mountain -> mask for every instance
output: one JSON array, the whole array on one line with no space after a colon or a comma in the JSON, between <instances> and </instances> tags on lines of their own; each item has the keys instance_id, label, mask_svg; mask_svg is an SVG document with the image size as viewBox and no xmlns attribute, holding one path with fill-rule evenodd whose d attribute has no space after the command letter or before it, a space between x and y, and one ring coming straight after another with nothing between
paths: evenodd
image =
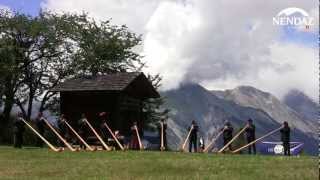
<instances>
[{"instance_id":1,"label":"mountain","mask_svg":"<svg viewBox=\"0 0 320 180\"><path fill-rule=\"evenodd\" d=\"M316 103L310 98L302 92L298 90L292 90L288 92L283 99L283 103L290 107L292 109L296 111L301 116L305 119L309 120L310 121L316 125L319 116L319 107L317 103Z\"/></svg>"},{"instance_id":2,"label":"mountain","mask_svg":"<svg viewBox=\"0 0 320 180\"><path fill-rule=\"evenodd\" d=\"M287 120L291 127L296 128L300 130L305 133L309 134L312 136L316 137L317 127L314 123L309 120L304 118L298 113L285 104L283 103L270 93L264 92L253 87L247 86L240 86L234 89L227 90L222 94L221 92L217 93L221 98L232 101L242 106L255 108L260 109L267 113L275 120L280 123L282 123ZM214 93L215 95L215 91L211 91Z\"/></svg>"},{"instance_id":3,"label":"mountain","mask_svg":"<svg viewBox=\"0 0 320 180\"><path fill-rule=\"evenodd\" d=\"M177 89L164 92L161 93L166 99L166 107L171 109L170 119L168 121L168 141L170 148L174 149L178 148L186 137L188 128L190 125L192 120L196 120L200 128L200 136L203 136L206 142L217 134L219 129L223 127L225 121L230 121L236 129L240 129L246 123L247 119L252 118L256 126L257 137L267 133L281 126L281 121L272 117L270 113L266 112L267 108L261 109L262 105L258 107L249 104L245 105L239 103L230 96L226 96L230 93L225 91L212 92L197 84L186 84ZM317 153L317 148L313 148L316 141L313 136L310 135L309 124L304 122L295 115L298 114L288 107L289 109L284 108L286 116L284 117L293 118L290 122L295 124L293 131L293 140L302 141L306 141L306 152L313 154ZM269 96L274 100L266 102L271 104L269 105L276 107L279 101L273 95L254 89L249 89L249 91L244 91L248 95L261 103ZM265 140L279 141L279 133L275 133L275 134ZM217 143L221 148L221 141ZM281 117L281 120L285 119Z\"/></svg>"}]
</instances>

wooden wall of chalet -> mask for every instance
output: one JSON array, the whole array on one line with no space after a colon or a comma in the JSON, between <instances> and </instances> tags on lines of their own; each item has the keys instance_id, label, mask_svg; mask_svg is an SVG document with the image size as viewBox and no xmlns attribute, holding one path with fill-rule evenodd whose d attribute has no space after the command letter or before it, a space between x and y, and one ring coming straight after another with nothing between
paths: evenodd
<instances>
[{"instance_id":1,"label":"wooden wall of chalet","mask_svg":"<svg viewBox=\"0 0 320 180\"><path fill-rule=\"evenodd\" d=\"M108 123L110 127L114 130L120 130L122 134L126 135L130 135L130 128L133 122L133 121L137 121L140 128L143 127L142 105L142 101L136 98L130 96L126 93L122 92L102 91L91 91L89 92L80 91L76 92L61 92L60 96L61 102L61 113L65 114L66 116L71 122L74 127L78 127L78 122L81 117L82 112L86 114L88 119L92 124L95 128L100 129L101 120L98 115L101 112L108 112Z\"/></svg>"}]
</instances>

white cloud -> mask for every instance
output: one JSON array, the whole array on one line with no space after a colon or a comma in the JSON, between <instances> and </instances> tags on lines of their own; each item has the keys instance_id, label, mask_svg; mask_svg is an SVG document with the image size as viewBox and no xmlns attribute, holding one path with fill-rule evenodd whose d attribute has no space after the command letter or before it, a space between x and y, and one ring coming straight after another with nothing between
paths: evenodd
<instances>
[{"instance_id":1,"label":"white cloud","mask_svg":"<svg viewBox=\"0 0 320 180\"><path fill-rule=\"evenodd\" d=\"M278 12L287 7L298 7L306 10L317 18L318 3L311 0L302 1L298 0L276 0L262 1L242 0L238 1L230 0L133 0L95 0L91 1L83 0L47 0L42 6L52 10L77 12L86 11L91 15L99 19L107 19L112 18L115 24L127 24L129 28L138 33L143 33L144 37L142 52L148 65L147 71L153 73L161 73L164 79L163 84L163 89L168 89L178 87L180 82L187 81L197 82L211 89L226 88L231 88L238 85L247 84L269 91L280 97L291 88L299 88L315 99L317 95L317 49L302 46L298 44L285 44L279 40L279 27L273 26L272 19ZM317 27L311 31L317 33Z\"/></svg>"}]
</instances>

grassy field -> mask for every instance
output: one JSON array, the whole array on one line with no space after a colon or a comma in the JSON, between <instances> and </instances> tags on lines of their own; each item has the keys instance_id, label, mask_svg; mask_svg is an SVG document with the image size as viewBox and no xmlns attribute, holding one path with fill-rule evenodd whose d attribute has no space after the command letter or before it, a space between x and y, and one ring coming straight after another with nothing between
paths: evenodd
<instances>
[{"instance_id":1,"label":"grassy field","mask_svg":"<svg viewBox=\"0 0 320 180\"><path fill-rule=\"evenodd\" d=\"M108 179L112 180L117 179L125 180L130 179L198 179L235 180L308 180L318 179L319 173L317 157L309 157L305 156L299 157L260 156L236 155L195 154L172 152L132 152L134 151L120 152L66 152L57 153L44 149L27 148L19 150L2 146L0 149L0 179L94 179Z\"/></svg>"}]
</instances>

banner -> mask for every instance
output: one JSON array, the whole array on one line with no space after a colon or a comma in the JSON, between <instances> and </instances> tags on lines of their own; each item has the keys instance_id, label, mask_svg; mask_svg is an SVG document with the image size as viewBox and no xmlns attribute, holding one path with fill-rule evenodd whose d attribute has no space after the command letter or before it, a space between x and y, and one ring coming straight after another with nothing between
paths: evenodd
<instances>
[{"instance_id":1,"label":"banner","mask_svg":"<svg viewBox=\"0 0 320 180\"><path fill-rule=\"evenodd\" d=\"M262 154L280 155L283 155L284 153L284 149L282 143L283 142L261 142L257 144L258 151ZM298 155L302 152L304 144L305 143L299 142L290 142L290 151L291 155Z\"/></svg>"}]
</instances>

